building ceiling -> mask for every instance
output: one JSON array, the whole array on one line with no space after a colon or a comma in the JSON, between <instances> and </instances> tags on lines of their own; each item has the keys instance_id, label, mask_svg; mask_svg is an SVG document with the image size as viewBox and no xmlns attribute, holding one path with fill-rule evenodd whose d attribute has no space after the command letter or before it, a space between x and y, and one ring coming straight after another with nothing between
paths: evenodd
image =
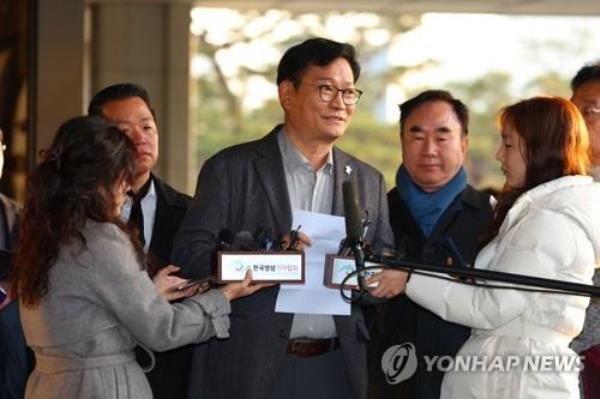
<instances>
[{"instance_id":1,"label":"building ceiling","mask_svg":"<svg viewBox=\"0 0 600 399\"><path fill-rule=\"evenodd\" d=\"M435 12L478 13L490 13L528 15L565 15L596 16L600 15L600 1L596 0L450 0L313 0L198 0L194 3L199 6L233 8L242 10L247 9L286 9L299 12L337 10L369 11L374 12L388 12L392 10L399 12L416 13Z\"/></svg>"}]
</instances>

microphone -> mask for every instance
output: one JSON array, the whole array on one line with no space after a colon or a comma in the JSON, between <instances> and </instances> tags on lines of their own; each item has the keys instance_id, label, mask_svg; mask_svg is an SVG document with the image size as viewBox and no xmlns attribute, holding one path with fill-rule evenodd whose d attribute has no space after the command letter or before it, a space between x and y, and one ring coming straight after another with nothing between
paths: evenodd
<instances>
[{"instance_id":1,"label":"microphone","mask_svg":"<svg viewBox=\"0 0 600 399\"><path fill-rule=\"evenodd\" d=\"M230 229L224 228L218 233L218 234L216 238L217 246L220 250L230 250L233 242L235 238L235 234Z\"/></svg>"},{"instance_id":2,"label":"microphone","mask_svg":"<svg viewBox=\"0 0 600 399\"><path fill-rule=\"evenodd\" d=\"M265 228L261 226L255 231L254 237L257 243L260 250L269 251L275 249L275 244L272 238L272 228Z\"/></svg>"},{"instance_id":3,"label":"microphone","mask_svg":"<svg viewBox=\"0 0 600 399\"><path fill-rule=\"evenodd\" d=\"M361 241L362 231L362 226L357 195L353 183L349 181L342 182L343 201L344 205L345 225L347 238L350 244L353 245Z\"/></svg>"},{"instance_id":4,"label":"microphone","mask_svg":"<svg viewBox=\"0 0 600 399\"><path fill-rule=\"evenodd\" d=\"M246 231L240 231L236 233L233 241L230 247L234 250L241 251L255 251L259 248L254 236L250 232Z\"/></svg>"},{"instance_id":5,"label":"microphone","mask_svg":"<svg viewBox=\"0 0 600 399\"><path fill-rule=\"evenodd\" d=\"M594 297L600 297L600 287L592 285L571 282L498 271L465 267L451 268L445 265L404 258L398 258L390 256L373 254L368 257L368 260L378 264L378 267L390 268L403 270L408 269L416 273L428 275L432 277L445 278L458 283L474 285L482 285L488 288L497 288L518 290L534 292L557 293L561 294ZM512 284L512 286L475 283L479 280ZM445 275L450 274L462 278L458 279L442 277L424 272L431 272Z\"/></svg>"},{"instance_id":6,"label":"microphone","mask_svg":"<svg viewBox=\"0 0 600 399\"><path fill-rule=\"evenodd\" d=\"M363 247L362 236L363 227L361 222L358 198L353 183L349 181L342 182L342 187L347 243L353 250L355 261L355 265L357 272L357 278L361 292L365 293L367 288L364 282L364 277L361 273L365 266L365 255Z\"/></svg>"}]
</instances>

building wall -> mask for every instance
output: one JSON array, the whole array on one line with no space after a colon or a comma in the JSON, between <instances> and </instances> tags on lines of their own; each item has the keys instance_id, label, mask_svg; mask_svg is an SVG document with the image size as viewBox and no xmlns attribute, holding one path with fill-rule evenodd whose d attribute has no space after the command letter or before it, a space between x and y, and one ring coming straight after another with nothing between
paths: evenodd
<instances>
[{"instance_id":1,"label":"building wall","mask_svg":"<svg viewBox=\"0 0 600 399\"><path fill-rule=\"evenodd\" d=\"M155 172L181 191L192 192L195 172L189 169L192 151L188 117L189 95L189 20L190 4L184 1L173 2L165 1L140 2L133 0L84 2L84 0L37 0L38 14L36 53L37 57L35 100L35 135L30 144L32 154L48 146L58 126L68 118L85 112L90 97L98 90L110 84L127 81L139 83L146 87L151 95L158 119L160 139L160 156Z\"/></svg>"}]
</instances>

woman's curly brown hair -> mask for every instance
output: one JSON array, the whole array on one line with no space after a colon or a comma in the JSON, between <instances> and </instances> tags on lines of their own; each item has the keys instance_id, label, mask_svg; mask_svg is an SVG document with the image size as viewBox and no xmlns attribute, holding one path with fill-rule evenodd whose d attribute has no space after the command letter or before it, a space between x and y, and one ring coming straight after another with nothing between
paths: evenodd
<instances>
[{"instance_id":1,"label":"woman's curly brown hair","mask_svg":"<svg viewBox=\"0 0 600 399\"><path fill-rule=\"evenodd\" d=\"M25 305L35 305L48 293L49 273L59 254L60 247L77 240L86 245L82 230L88 219L103 223L114 223L132 236L116 214L114 192L116 186L120 181L132 182L135 170L135 149L133 143L111 123L101 117L76 117L63 124L58 131L50 148L41 152L42 160L29 176L27 183L26 197L19 244L17 248L11 278L14 291ZM133 238L132 243L141 257L139 244Z\"/></svg>"}]
</instances>

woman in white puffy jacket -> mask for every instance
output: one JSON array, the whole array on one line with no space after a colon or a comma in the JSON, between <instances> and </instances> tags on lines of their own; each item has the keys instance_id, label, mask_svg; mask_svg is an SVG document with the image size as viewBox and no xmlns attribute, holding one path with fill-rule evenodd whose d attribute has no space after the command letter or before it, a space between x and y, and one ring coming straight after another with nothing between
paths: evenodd
<instances>
[{"instance_id":1,"label":"woman in white puffy jacket","mask_svg":"<svg viewBox=\"0 0 600 399\"><path fill-rule=\"evenodd\" d=\"M579 283L590 284L597 259L600 259L600 185L586 175L587 164L588 134L583 120L575 106L568 100L552 97L535 97L504 108L500 113L501 143L496 155L506 179L505 188L496 205L494 223L486 243L476 259L475 268L513 273ZM567 345L581 332L589 299L583 297L521 291L510 289L492 289L414 274L408 277L405 292L412 300L447 320L472 327L472 334L456 356L463 361L471 361L470 367L454 362L454 368L446 373L442 387L442 398L579 398L578 380L579 360Z\"/></svg>"}]
</instances>

